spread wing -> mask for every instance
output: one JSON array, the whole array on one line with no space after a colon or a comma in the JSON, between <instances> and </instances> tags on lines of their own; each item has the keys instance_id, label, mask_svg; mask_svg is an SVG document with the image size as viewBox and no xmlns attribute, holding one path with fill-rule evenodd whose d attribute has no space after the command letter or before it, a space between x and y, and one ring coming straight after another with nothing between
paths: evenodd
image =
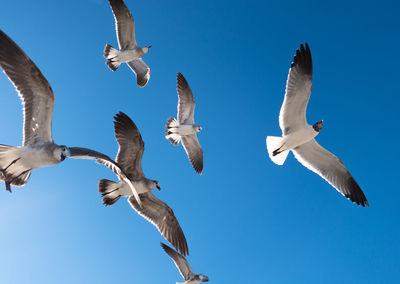
<instances>
[{"instance_id":1,"label":"spread wing","mask_svg":"<svg viewBox=\"0 0 400 284\"><path fill-rule=\"evenodd\" d=\"M312 88L312 62L311 53L308 45L306 42L305 47L301 43L300 50L296 50L296 54L290 69L287 81L286 88L285 97L280 111L279 120L280 127L284 135L287 135L307 126L306 111Z\"/></svg>"},{"instance_id":2,"label":"spread wing","mask_svg":"<svg viewBox=\"0 0 400 284\"><path fill-rule=\"evenodd\" d=\"M135 47L137 44L135 38L135 25L133 17L125 4L122 0L109 0L115 20L119 48L121 51L126 49Z\"/></svg>"},{"instance_id":3,"label":"spread wing","mask_svg":"<svg viewBox=\"0 0 400 284\"><path fill-rule=\"evenodd\" d=\"M177 78L177 91L179 100L178 105L178 120L180 124L194 124L194 117L195 103L193 95L191 90L184 76L180 73L178 73Z\"/></svg>"},{"instance_id":4,"label":"spread wing","mask_svg":"<svg viewBox=\"0 0 400 284\"><path fill-rule=\"evenodd\" d=\"M78 147L69 147L70 153L70 158L85 159L90 159L95 160L99 163L104 165L114 172L120 180L122 180L127 183L130 187L135 198L141 205L141 201L136 189L125 173L120 167L119 165L106 155L96 151L90 149Z\"/></svg>"},{"instance_id":5,"label":"spread wing","mask_svg":"<svg viewBox=\"0 0 400 284\"><path fill-rule=\"evenodd\" d=\"M128 201L134 210L135 210L143 217L153 224L160 232L164 237L167 240L178 250L184 255L188 255L188 248L186 240L183 232L171 208L167 204L160 200L155 197L151 192L149 192L140 194L142 205L140 208L134 198L130 197Z\"/></svg>"},{"instance_id":6,"label":"spread wing","mask_svg":"<svg viewBox=\"0 0 400 284\"><path fill-rule=\"evenodd\" d=\"M116 158L116 162L121 166L124 171L128 176L130 180L138 180L144 176L141 166L141 162L144 150L144 143L142 139L141 135L138 129L134 123L127 115L122 112L120 112L114 116L114 127L117 141L119 145L118 153Z\"/></svg>"},{"instance_id":7,"label":"spread wing","mask_svg":"<svg viewBox=\"0 0 400 284\"><path fill-rule=\"evenodd\" d=\"M148 65L144 62L142 58L139 58L134 60L127 62L128 65L133 71L136 75L137 81L137 85L140 87L144 87L148 82L150 78L150 69Z\"/></svg>"},{"instance_id":8,"label":"spread wing","mask_svg":"<svg viewBox=\"0 0 400 284\"><path fill-rule=\"evenodd\" d=\"M186 282L188 280L195 275L185 257L180 254L168 246L163 243L161 243L161 245L164 250L171 258L174 262L180 273Z\"/></svg>"},{"instance_id":9,"label":"spread wing","mask_svg":"<svg viewBox=\"0 0 400 284\"><path fill-rule=\"evenodd\" d=\"M359 205L365 206L365 205L369 206L367 199L359 186L341 160L331 153L322 147L314 139L292 150L297 160L307 168L316 173L326 180L330 184L343 195Z\"/></svg>"},{"instance_id":10,"label":"spread wing","mask_svg":"<svg viewBox=\"0 0 400 284\"><path fill-rule=\"evenodd\" d=\"M194 134L190 135L186 135L181 137L183 146L194 169L195 169L197 173L201 174L203 169L203 151L197 137L197 134Z\"/></svg>"},{"instance_id":11,"label":"spread wing","mask_svg":"<svg viewBox=\"0 0 400 284\"><path fill-rule=\"evenodd\" d=\"M0 31L0 64L4 72L15 87L22 101L24 121L23 132L23 145L30 145L42 142L53 142L51 126L52 122L52 116L55 97L51 87L46 79L42 74L38 68L14 41L9 38L1 29Z\"/></svg>"}]
</instances>

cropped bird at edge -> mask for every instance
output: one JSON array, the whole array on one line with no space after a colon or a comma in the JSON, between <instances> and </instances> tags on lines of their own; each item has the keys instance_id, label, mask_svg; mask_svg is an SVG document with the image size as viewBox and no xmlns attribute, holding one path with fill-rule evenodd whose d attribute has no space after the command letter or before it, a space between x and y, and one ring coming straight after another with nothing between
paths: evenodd
<instances>
[{"instance_id":1,"label":"cropped bird at edge","mask_svg":"<svg viewBox=\"0 0 400 284\"><path fill-rule=\"evenodd\" d=\"M306 110L312 88L312 59L310 49L307 43L305 45L301 44L300 49L296 50L296 54L290 68L286 86L286 90L283 104L280 111L279 120L279 124L282 131L283 137L278 137L268 136L266 142L269 156L274 163L281 165L284 163L290 150L292 150L297 160L307 168L321 176L338 191L353 202L364 207L369 205L367 200L362 190L350 173L346 168L341 160L318 144L314 138L321 130L323 126L323 121L319 121L312 125L308 125L306 118Z\"/></svg>"},{"instance_id":2,"label":"cropped bird at edge","mask_svg":"<svg viewBox=\"0 0 400 284\"><path fill-rule=\"evenodd\" d=\"M185 282L181 283L182 282L178 282L175 284L197 284L201 282L208 282L209 278L206 276L202 274L196 274L194 273L185 257L180 254L168 246L163 243L161 243L161 245L164 250L170 257L174 262L179 271L183 278L184 278Z\"/></svg>"},{"instance_id":3,"label":"cropped bird at edge","mask_svg":"<svg viewBox=\"0 0 400 284\"><path fill-rule=\"evenodd\" d=\"M168 241L178 250L185 255L188 254L188 248L185 236L173 211L168 205L154 196L151 191L153 188L161 189L158 181L146 178L141 167L141 162L144 151L144 143L140 133L134 122L124 113L120 112L114 116L114 125L116 137L119 147L116 162L125 172L138 191L142 203L140 207L137 202L131 195L131 191L126 183L122 181L118 183L105 179L101 179L99 183L99 191L103 197L103 203L108 206L114 204L120 197L125 196L129 197L128 201L134 210L143 217L153 224Z\"/></svg>"},{"instance_id":4,"label":"cropped bird at edge","mask_svg":"<svg viewBox=\"0 0 400 284\"><path fill-rule=\"evenodd\" d=\"M178 145L181 141L184 148L193 167L198 174L201 174L203 170L203 151L197 137L197 132L201 132L202 127L194 123L194 119L195 101L191 90L186 80L182 74L178 72L177 79L178 107L177 119L172 117L168 119L166 126L165 137L174 145Z\"/></svg>"},{"instance_id":5,"label":"cropped bird at edge","mask_svg":"<svg viewBox=\"0 0 400 284\"><path fill-rule=\"evenodd\" d=\"M125 4L122 0L109 0L114 16L118 42L119 47L119 51L107 43L104 49L104 56L107 60L106 63L111 70L113 71L117 70L122 63L127 63L128 65L136 75L137 79L137 86L143 87L147 84L150 78L150 69L147 64L143 61L142 57L148 52L151 46L147 46L142 48L137 45L135 35L135 23L133 17Z\"/></svg>"},{"instance_id":6,"label":"cropped bird at edge","mask_svg":"<svg viewBox=\"0 0 400 284\"><path fill-rule=\"evenodd\" d=\"M39 69L14 41L9 38L1 29L0 32L0 65L3 70L16 89L22 101L23 107L23 147L17 147L5 145L0 145L0 180L4 181L6 185L6 189L11 192L11 185L16 186L22 186L26 184L31 174L32 170L61 163L67 157L75 158L94 159L108 167L110 169L122 179L130 182L124 173L114 161L104 154L86 148L74 147L70 147L55 144L52 137L52 117L55 98L54 94L50 85ZM132 183L130 188L134 190Z\"/></svg>"}]
</instances>

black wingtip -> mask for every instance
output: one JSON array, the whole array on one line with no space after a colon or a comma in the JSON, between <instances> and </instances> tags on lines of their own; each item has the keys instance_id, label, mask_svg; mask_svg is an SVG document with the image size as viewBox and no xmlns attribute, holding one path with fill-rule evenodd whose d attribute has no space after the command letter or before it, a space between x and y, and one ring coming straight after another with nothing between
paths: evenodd
<instances>
[{"instance_id":1,"label":"black wingtip","mask_svg":"<svg viewBox=\"0 0 400 284\"><path fill-rule=\"evenodd\" d=\"M300 48L296 50L296 54L291 65L291 69L292 68L297 66L304 74L312 75L312 58L310 49L308 43L306 42L304 46L303 42L300 46Z\"/></svg>"}]
</instances>

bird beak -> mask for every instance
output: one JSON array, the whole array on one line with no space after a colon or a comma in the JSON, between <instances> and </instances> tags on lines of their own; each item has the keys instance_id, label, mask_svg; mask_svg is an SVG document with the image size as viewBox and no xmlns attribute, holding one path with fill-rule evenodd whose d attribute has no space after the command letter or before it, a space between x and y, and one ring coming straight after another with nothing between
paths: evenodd
<instances>
[{"instance_id":1,"label":"bird beak","mask_svg":"<svg viewBox=\"0 0 400 284\"><path fill-rule=\"evenodd\" d=\"M150 49L152 46L153 45L149 45L148 48Z\"/></svg>"},{"instance_id":2,"label":"bird beak","mask_svg":"<svg viewBox=\"0 0 400 284\"><path fill-rule=\"evenodd\" d=\"M159 191L161 190L161 187L158 185L156 186Z\"/></svg>"}]
</instances>

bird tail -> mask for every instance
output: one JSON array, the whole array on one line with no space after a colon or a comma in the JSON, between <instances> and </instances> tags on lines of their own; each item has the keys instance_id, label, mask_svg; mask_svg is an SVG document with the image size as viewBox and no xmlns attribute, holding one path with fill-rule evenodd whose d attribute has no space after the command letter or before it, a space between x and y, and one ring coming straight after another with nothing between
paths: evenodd
<instances>
[{"instance_id":1,"label":"bird tail","mask_svg":"<svg viewBox=\"0 0 400 284\"><path fill-rule=\"evenodd\" d=\"M273 162L277 164L278 165L283 165L288 155L289 151L289 150L280 151L282 137L268 136L266 139L266 144L269 156Z\"/></svg>"},{"instance_id":2,"label":"bird tail","mask_svg":"<svg viewBox=\"0 0 400 284\"><path fill-rule=\"evenodd\" d=\"M104 205L108 206L112 205L116 202L118 201L121 196L121 195L118 190L119 188L119 183L109 180L105 179L101 179L99 182L98 189L99 189L99 193L102 194L103 198L102 200Z\"/></svg>"},{"instance_id":3,"label":"bird tail","mask_svg":"<svg viewBox=\"0 0 400 284\"><path fill-rule=\"evenodd\" d=\"M29 178L31 173L31 169L26 169L16 162L21 159L21 148L5 145L0 144L0 180L5 181L6 185L6 189L11 192L11 188L10 185L18 186L22 186L26 184Z\"/></svg>"},{"instance_id":4,"label":"bird tail","mask_svg":"<svg viewBox=\"0 0 400 284\"><path fill-rule=\"evenodd\" d=\"M114 71L118 69L122 62L118 61L117 57L119 53L119 51L110 45L108 44L107 43L104 49L104 57L108 59L107 60L106 63L111 70Z\"/></svg>"},{"instance_id":5,"label":"bird tail","mask_svg":"<svg viewBox=\"0 0 400 284\"><path fill-rule=\"evenodd\" d=\"M165 128L166 128L165 135L166 139L168 139L173 145L177 145L179 144L181 140L181 136L173 132L171 128L176 127L180 124L178 122L175 118L171 117L170 117L167 122Z\"/></svg>"}]
</instances>

